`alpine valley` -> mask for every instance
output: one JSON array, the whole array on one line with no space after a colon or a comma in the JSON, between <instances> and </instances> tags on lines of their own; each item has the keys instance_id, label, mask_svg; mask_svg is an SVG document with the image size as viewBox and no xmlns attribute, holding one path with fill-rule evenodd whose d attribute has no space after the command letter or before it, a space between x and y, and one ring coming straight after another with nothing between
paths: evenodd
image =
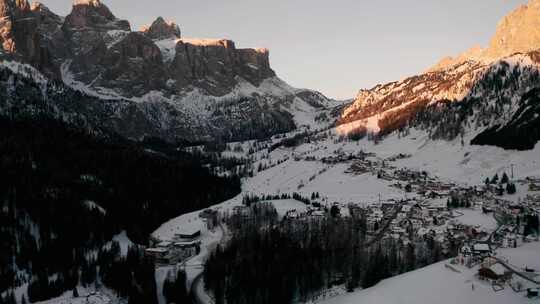
<instances>
[{"instance_id":1,"label":"alpine valley","mask_svg":"<svg viewBox=\"0 0 540 304\"><path fill-rule=\"evenodd\" d=\"M406 303L540 303L540 225L540 0L532 0L514 10L499 23L488 47L477 46L454 57L447 57L418 75L360 91L352 100L334 100L315 90L292 88L271 68L269 50L262 48L239 48L229 39L184 38L179 24L159 18L140 30L133 30L129 21L119 19L101 0L75 0L68 16L57 15L43 4L21 0L0 0L0 304L55 303L137 304L201 303L323 303L328 304L373 303L391 304Z\"/></svg>"}]
</instances>

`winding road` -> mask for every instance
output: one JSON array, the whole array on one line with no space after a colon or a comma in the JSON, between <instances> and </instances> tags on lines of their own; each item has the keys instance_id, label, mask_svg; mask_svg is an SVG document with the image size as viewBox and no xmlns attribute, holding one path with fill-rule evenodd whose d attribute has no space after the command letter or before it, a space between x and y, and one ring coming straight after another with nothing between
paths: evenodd
<instances>
[{"instance_id":1,"label":"winding road","mask_svg":"<svg viewBox=\"0 0 540 304\"><path fill-rule=\"evenodd\" d=\"M525 275L521 272L516 271L514 268L509 265L504 261L496 257L491 257L496 260L498 264L502 265L504 268L508 269L511 273L516 275L526 280L535 284L540 285L540 281L536 281L529 277Z\"/></svg>"},{"instance_id":2,"label":"winding road","mask_svg":"<svg viewBox=\"0 0 540 304\"><path fill-rule=\"evenodd\" d=\"M190 288L190 293L192 296L194 304L213 304L214 302L211 296L207 294L204 288L203 276L204 270L196 276L193 281ZM227 231L223 225L220 220L219 225L222 232L221 240L218 243L222 246L226 244L228 240ZM209 252L213 251L216 247L209 249Z\"/></svg>"}]
</instances>

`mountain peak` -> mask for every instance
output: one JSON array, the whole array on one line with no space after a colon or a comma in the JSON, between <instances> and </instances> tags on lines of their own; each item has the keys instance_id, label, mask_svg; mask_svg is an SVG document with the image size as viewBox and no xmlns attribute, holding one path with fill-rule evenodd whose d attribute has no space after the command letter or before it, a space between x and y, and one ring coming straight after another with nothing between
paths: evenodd
<instances>
[{"instance_id":1,"label":"mountain peak","mask_svg":"<svg viewBox=\"0 0 540 304\"><path fill-rule=\"evenodd\" d=\"M469 61L474 61L488 63L504 58L517 53L528 53L535 50L540 49L540 0L530 0L527 5L521 5L501 20L498 25L495 33L490 42L489 46L485 49L479 46L476 46L461 54L455 57L445 57L434 66L427 70L427 72L433 72L443 70L456 65Z\"/></svg>"},{"instance_id":2,"label":"mountain peak","mask_svg":"<svg viewBox=\"0 0 540 304\"><path fill-rule=\"evenodd\" d=\"M74 6L79 5L83 5L95 7L100 7L102 4L100 0L75 0L73 3Z\"/></svg>"},{"instance_id":3,"label":"mountain peak","mask_svg":"<svg viewBox=\"0 0 540 304\"><path fill-rule=\"evenodd\" d=\"M24 0L0 0L0 17L10 16L14 14L18 11L28 11L30 8L28 1Z\"/></svg>"},{"instance_id":4,"label":"mountain peak","mask_svg":"<svg viewBox=\"0 0 540 304\"><path fill-rule=\"evenodd\" d=\"M107 6L103 4L100 0L75 0L73 3L73 7L71 13L67 16L65 25L69 28L74 28L81 29L90 28L107 30L114 29L130 31L129 21L117 19Z\"/></svg>"},{"instance_id":5,"label":"mountain peak","mask_svg":"<svg viewBox=\"0 0 540 304\"><path fill-rule=\"evenodd\" d=\"M160 16L149 26L142 29L142 32L146 34L149 38L157 40L159 39L176 38L181 38L181 31L179 26L175 23L171 21L167 21L162 17Z\"/></svg>"},{"instance_id":6,"label":"mountain peak","mask_svg":"<svg viewBox=\"0 0 540 304\"><path fill-rule=\"evenodd\" d=\"M526 53L540 48L540 0L530 0L528 5L522 5L501 20L486 52L486 58L496 59L518 53Z\"/></svg>"}]
</instances>

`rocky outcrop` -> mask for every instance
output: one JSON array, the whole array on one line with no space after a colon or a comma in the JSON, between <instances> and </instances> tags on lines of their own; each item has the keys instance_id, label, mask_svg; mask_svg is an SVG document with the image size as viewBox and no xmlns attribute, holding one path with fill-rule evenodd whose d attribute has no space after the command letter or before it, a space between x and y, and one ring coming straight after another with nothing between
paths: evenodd
<instances>
[{"instance_id":1,"label":"rocky outcrop","mask_svg":"<svg viewBox=\"0 0 540 304\"><path fill-rule=\"evenodd\" d=\"M521 6L503 19L498 25L496 32L486 52L485 56L489 58L496 59L516 53L526 53L540 48L540 0L530 0L528 4Z\"/></svg>"},{"instance_id":2,"label":"rocky outcrop","mask_svg":"<svg viewBox=\"0 0 540 304\"><path fill-rule=\"evenodd\" d=\"M527 5L522 5L501 20L498 25L496 31L487 48L476 46L461 54L455 57L448 57L444 58L434 66L430 68L427 72L433 72L461 64L467 61L473 61L482 62L488 64L505 57L518 53L528 53L540 48L540 0L530 0Z\"/></svg>"},{"instance_id":3,"label":"rocky outcrop","mask_svg":"<svg viewBox=\"0 0 540 304\"><path fill-rule=\"evenodd\" d=\"M236 77L240 77L257 86L265 79L276 76L274 72L270 67L268 55L268 51L263 49L237 49L233 41L229 40L195 40L178 40L176 47L176 54L170 67L171 75L176 82L177 89L190 85L198 86L213 95L220 96L230 92L238 82Z\"/></svg>"},{"instance_id":4,"label":"rocky outcrop","mask_svg":"<svg viewBox=\"0 0 540 304\"><path fill-rule=\"evenodd\" d=\"M181 31L179 26L175 23L171 21L165 21L162 17L158 17L150 26L142 29L141 32L142 32L151 39L155 40L168 39L177 39L181 38Z\"/></svg>"},{"instance_id":5,"label":"rocky outcrop","mask_svg":"<svg viewBox=\"0 0 540 304\"><path fill-rule=\"evenodd\" d=\"M0 59L8 59L31 65L47 76L61 80L72 89L67 96L65 88L60 88L50 100L61 115L82 117L86 120L90 118L99 126L99 116L106 116L103 126L125 136L138 139L153 135L169 141L186 140L233 140L263 137L292 130L295 126L294 111L319 110L319 105L330 102L325 96L314 94L301 94L277 78L270 66L268 49L238 49L233 41L225 39L181 39L180 27L159 17L150 27L139 32L131 31L129 21L118 19L100 0L76 0L69 15L63 18L53 13L42 4L36 3L31 6L24 0L0 0L1 24L0 38L5 50ZM93 101L91 105L84 106L82 102L73 103L70 98ZM299 123L306 123L306 113L301 113L303 118ZM84 96L77 95L76 91L81 91ZM298 108L294 103L302 103Z\"/></svg>"},{"instance_id":6,"label":"rocky outcrop","mask_svg":"<svg viewBox=\"0 0 540 304\"><path fill-rule=\"evenodd\" d=\"M99 0L76 0L69 15L63 18L53 13L42 4L36 3L31 6L24 0L0 0L0 38L5 54L31 64L46 74L58 78L68 75L70 79L92 88L107 89L119 96L128 97L140 97L158 89L167 95L180 95L197 88L210 95L221 96L230 93L239 82L239 78L257 86L265 79L276 76L269 65L269 55L267 49L237 49L232 40L198 39L180 39L181 34L179 26L160 17L155 20L152 25L140 32L132 32L128 21L119 19Z\"/></svg>"},{"instance_id":7,"label":"rocky outcrop","mask_svg":"<svg viewBox=\"0 0 540 304\"><path fill-rule=\"evenodd\" d=\"M161 53L158 47L147 37L141 33L131 32L123 39L107 50L103 58L99 63L100 77L95 85L105 87L109 87L112 83L121 95L127 97L140 96L152 90L160 90L165 89L168 76L168 72L163 65Z\"/></svg>"},{"instance_id":8,"label":"rocky outcrop","mask_svg":"<svg viewBox=\"0 0 540 304\"><path fill-rule=\"evenodd\" d=\"M130 31L130 26L129 21L117 19L108 8L108 7L100 2L100 0L75 0L71 13L65 18L64 27L66 30L93 31L98 31L119 30Z\"/></svg>"},{"instance_id":9,"label":"rocky outcrop","mask_svg":"<svg viewBox=\"0 0 540 304\"><path fill-rule=\"evenodd\" d=\"M58 62L57 58L62 58L66 56L63 35L59 29L63 21L60 17L51 12L47 7L39 3L35 3L31 6L26 0L0 0L0 40L3 52L6 57L12 58L29 63L38 68L44 73L51 76L59 75Z\"/></svg>"},{"instance_id":10,"label":"rocky outcrop","mask_svg":"<svg viewBox=\"0 0 540 304\"><path fill-rule=\"evenodd\" d=\"M35 60L39 55L38 47L39 43L39 37L37 31L37 21L33 15L30 6L28 2L24 0L0 0L0 38L4 52L12 55Z\"/></svg>"}]
</instances>

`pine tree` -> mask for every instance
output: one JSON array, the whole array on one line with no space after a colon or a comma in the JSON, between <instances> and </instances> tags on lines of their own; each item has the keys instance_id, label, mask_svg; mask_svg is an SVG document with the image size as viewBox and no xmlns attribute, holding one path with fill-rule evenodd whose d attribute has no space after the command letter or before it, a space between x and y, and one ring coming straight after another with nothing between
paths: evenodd
<instances>
[{"instance_id":1,"label":"pine tree","mask_svg":"<svg viewBox=\"0 0 540 304\"><path fill-rule=\"evenodd\" d=\"M509 182L509 178L507 174L506 175L506 171L503 175L502 180L501 178L501 183L503 184L507 184Z\"/></svg>"},{"instance_id":2,"label":"pine tree","mask_svg":"<svg viewBox=\"0 0 540 304\"><path fill-rule=\"evenodd\" d=\"M516 187L514 183L508 183L506 189L507 193L510 194L515 194L517 190L516 191Z\"/></svg>"}]
</instances>

